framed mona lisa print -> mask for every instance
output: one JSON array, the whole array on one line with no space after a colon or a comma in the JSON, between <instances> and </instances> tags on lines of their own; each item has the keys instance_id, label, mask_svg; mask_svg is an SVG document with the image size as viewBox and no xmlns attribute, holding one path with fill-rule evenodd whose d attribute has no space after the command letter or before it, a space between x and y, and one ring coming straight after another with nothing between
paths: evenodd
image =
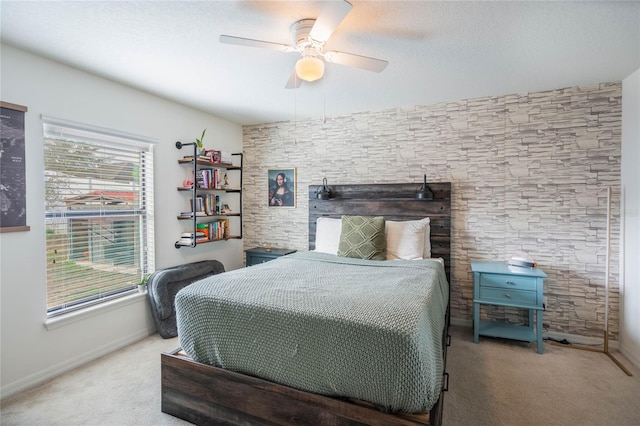
<instances>
[{"instance_id":1,"label":"framed mona lisa print","mask_svg":"<svg viewBox=\"0 0 640 426\"><path fill-rule=\"evenodd\" d=\"M273 207L296 208L296 168L282 168L280 169L268 169L268 206Z\"/></svg>"}]
</instances>

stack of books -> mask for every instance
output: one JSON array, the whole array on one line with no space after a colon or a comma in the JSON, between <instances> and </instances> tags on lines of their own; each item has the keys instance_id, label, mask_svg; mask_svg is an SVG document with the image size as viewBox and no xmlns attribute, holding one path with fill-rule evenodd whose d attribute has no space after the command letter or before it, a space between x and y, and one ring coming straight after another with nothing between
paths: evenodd
<instances>
[{"instance_id":1,"label":"stack of books","mask_svg":"<svg viewBox=\"0 0 640 426\"><path fill-rule=\"evenodd\" d=\"M211 156L207 155L200 155L196 156L196 159L199 160L210 162L211 162ZM188 161L192 161L194 157L191 155L185 155L184 157L183 155L183 160Z\"/></svg>"},{"instance_id":2,"label":"stack of books","mask_svg":"<svg viewBox=\"0 0 640 426\"><path fill-rule=\"evenodd\" d=\"M181 238L178 242L179 245L186 246L191 246L193 241L193 233L189 232L186 232L181 234ZM208 237L206 233L200 232L196 232L196 242L203 242L208 241Z\"/></svg>"},{"instance_id":3,"label":"stack of books","mask_svg":"<svg viewBox=\"0 0 640 426\"><path fill-rule=\"evenodd\" d=\"M185 211L180 213L180 218L188 218L193 217L193 212L189 211ZM202 211L197 211L196 213L196 217L202 217L207 216L206 212Z\"/></svg>"}]
</instances>

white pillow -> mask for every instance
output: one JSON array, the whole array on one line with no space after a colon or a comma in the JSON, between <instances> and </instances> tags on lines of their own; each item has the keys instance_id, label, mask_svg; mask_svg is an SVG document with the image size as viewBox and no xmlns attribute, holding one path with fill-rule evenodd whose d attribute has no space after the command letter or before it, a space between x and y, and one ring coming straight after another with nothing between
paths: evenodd
<instances>
[{"instance_id":1,"label":"white pillow","mask_svg":"<svg viewBox=\"0 0 640 426\"><path fill-rule=\"evenodd\" d=\"M341 229L342 226L340 218L336 218L318 217L316 224L316 228L315 251L320 252L337 255L340 241Z\"/></svg>"},{"instance_id":2,"label":"white pillow","mask_svg":"<svg viewBox=\"0 0 640 426\"><path fill-rule=\"evenodd\" d=\"M386 221L387 247L387 260L403 259L404 260L417 260L430 257L431 252L430 237L430 218L423 218L425 219L410 221Z\"/></svg>"}]
</instances>

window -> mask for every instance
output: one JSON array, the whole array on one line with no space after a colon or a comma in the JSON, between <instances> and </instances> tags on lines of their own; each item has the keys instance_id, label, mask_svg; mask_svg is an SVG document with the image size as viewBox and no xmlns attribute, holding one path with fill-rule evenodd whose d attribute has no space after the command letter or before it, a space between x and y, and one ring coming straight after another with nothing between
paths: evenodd
<instances>
[{"instance_id":1,"label":"window","mask_svg":"<svg viewBox=\"0 0 640 426\"><path fill-rule=\"evenodd\" d=\"M44 137L46 257L47 263L47 313L50 317L126 295L136 290L136 283L154 268L153 229L153 141L147 138L43 116Z\"/></svg>"}]
</instances>

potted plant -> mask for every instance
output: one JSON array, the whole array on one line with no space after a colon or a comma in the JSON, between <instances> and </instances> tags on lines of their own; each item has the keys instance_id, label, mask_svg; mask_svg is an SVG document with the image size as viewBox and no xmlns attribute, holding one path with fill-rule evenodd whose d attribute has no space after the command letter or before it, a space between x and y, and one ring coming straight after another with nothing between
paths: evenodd
<instances>
[{"instance_id":1,"label":"potted plant","mask_svg":"<svg viewBox=\"0 0 640 426\"><path fill-rule=\"evenodd\" d=\"M146 285L148 280L151 275L152 274L147 274L143 276L137 284L138 291L141 293L145 293L146 289Z\"/></svg>"},{"instance_id":2,"label":"potted plant","mask_svg":"<svg viewBox=\"0 0 640 426\"><path fill-rule=\"evenodd\" d=\"M204 154L203 140L207 129L205 128L202 133L201 137L198 140L198 138L195 140L197 148L198 148L198 155Z\"/></svg>"}]
</instances>

